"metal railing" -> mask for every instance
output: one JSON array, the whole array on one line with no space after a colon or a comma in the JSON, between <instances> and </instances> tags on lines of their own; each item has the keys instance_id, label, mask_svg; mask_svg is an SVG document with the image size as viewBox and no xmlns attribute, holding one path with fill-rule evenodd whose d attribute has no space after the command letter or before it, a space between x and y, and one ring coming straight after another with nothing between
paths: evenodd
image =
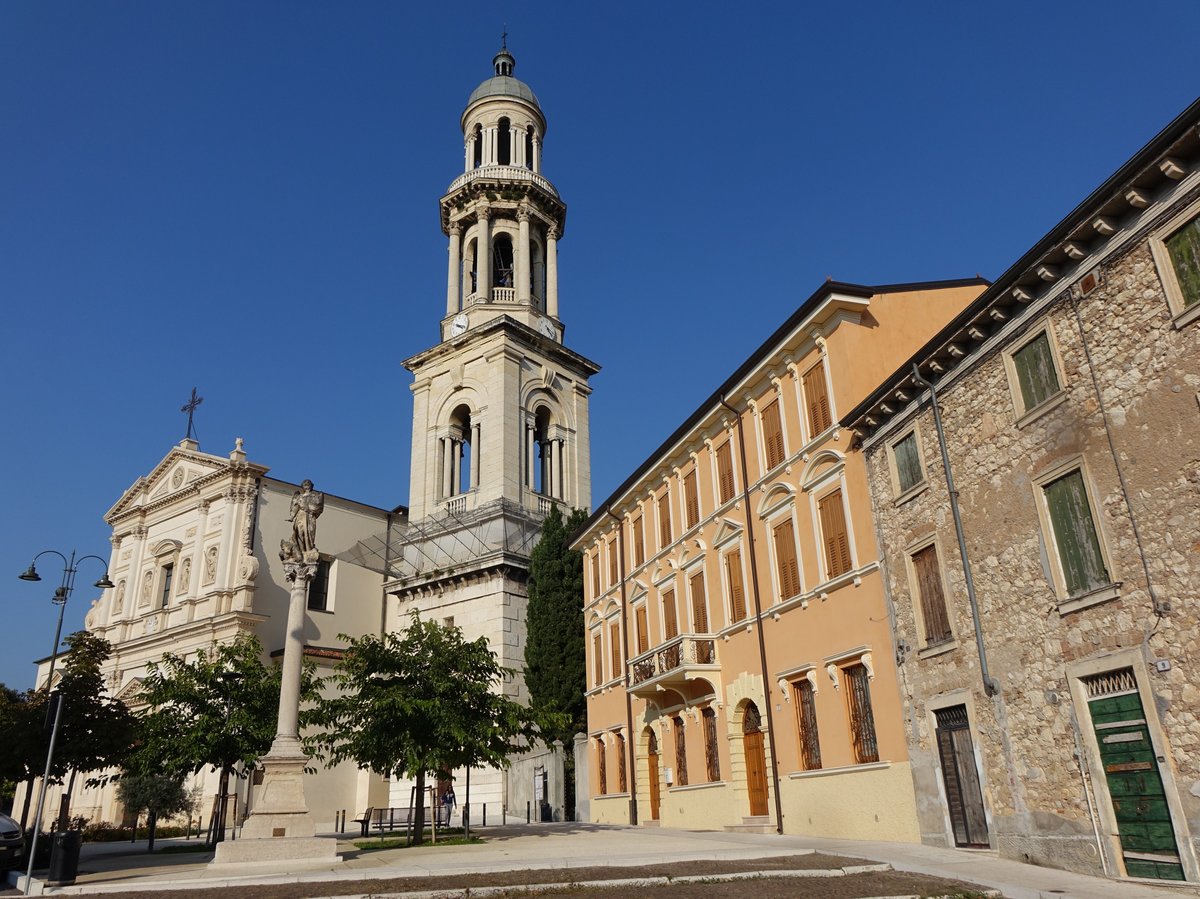
<instances>
[{"instance_id":1,"label":"metal railing","mask_svg":"<svg viewBox=\"0 0 1200 899\"><path fill-rule=\"evenodd\" d=\"M630 662L630 679L633 686L665 675L684 667L717 664L715 638L708 636L689 636L678 636L665 644L639 656Z\"/></svg>"}]
</instances>

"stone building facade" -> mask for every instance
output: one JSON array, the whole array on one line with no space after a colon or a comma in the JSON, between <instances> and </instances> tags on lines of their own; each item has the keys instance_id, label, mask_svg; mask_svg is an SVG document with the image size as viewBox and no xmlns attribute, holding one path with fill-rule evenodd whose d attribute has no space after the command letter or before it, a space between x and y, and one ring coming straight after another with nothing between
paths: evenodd
<instances>
[{"instance_id":1,"label":"stone building facade","mask_svg":"<svg viewBox=\"0 0 1200 899\"><path fill-rule=\"evenodd\" d=\"M1200 827L1200 251L1200 102L1180 116L1015 263L1007 272L841 421L862 441L895 628L898 660L922 840L937 845L992 847L1004 856L1114 877L1200 880L1196 848Z\"/></svg>"},{"instance_id":2,"label":"stone building facade","mask_svg":"<svg viewBox=\"0 0 1200 899\"><path fill-rule=\"evenodd\" d=\"M576 802L595 821L916 841L918 832L894 655L862 455L853 448L837 417L870 393L883 377L977 296L986 283L977 280L870 287L829 281L813 294L601 505L572 541L584 554L588 726L585 782L590 793Z\"/></svg>"}]
</instances>

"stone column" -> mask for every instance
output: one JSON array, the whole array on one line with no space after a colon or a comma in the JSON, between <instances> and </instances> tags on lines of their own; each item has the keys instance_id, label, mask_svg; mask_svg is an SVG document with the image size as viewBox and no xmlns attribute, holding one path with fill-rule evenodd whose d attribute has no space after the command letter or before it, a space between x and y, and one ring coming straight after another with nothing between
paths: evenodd
<instances>
[{"instance_id":1,"label":"stone column","mask_svg":"<svg viewBox=\"0 0 1200 899\"><path fill-rule=\"evenodd\" d=\"M472 426L471 451L471 489L478 489L480 483L481 461L481 423L475 422Z\"/></svg>"},{"instance_id":2,"label":"stone column","mask_svg":"<svg viewBox=\"0 0 1200 899\"><path fill-rule=\"evenodd\" d=\"M448 498L454 494L453 483L453 472L454 468L453 449L453 439L445 436L442 440L443 453L442 484L441 497Z\"/></svg>"},{"instance_id":3,"label":"stone column","mask_svg":"<svg viewBox=\"0 0 1200 899\"><path fill-rule=\"evenodd\" d=\"M461 253L461 237L462 229L460 223L450 223L449 230L450 239L449 250L447 300L446 312L447 316L455 314L459 309L461 297L461 287L460 280L462 264Z\"/></svg>"},{"instance_id":4,"label":"stone column","mask_svg":"<svg viewBox=\"0 0 1200 899\"><path fill-rule=\"evenodd\" d=\"M561 499L566 499L564 490L565 476L564 446L565 442L561 438L555 441L555 445L554 460L556 465L555 484L555 497Z\"/></svg>"},{"instance_id":5,"label":"stone column","mask_svg":"<svg viewBox=\"0 0 1200 899\"><path fill-rule=\"evenodd\" d=\"M530 210L523 205L517 211L519 226L515 277L516 281L516 301L526 303L530 302Z\"/></svg>"},{"instance_id":6,"label":"stone column","mask_svg":"<svg viewBox=\"0 0 1200 899\"><path fill-rule=\"evenodd\" d=\"M533 159L531 165L531 169L536 172L540 172L540 140L535 133L532 143L533 145Z\"/></svg>"},{"instance_id":7,"label":"stone column","mask_svg":"<svg viewBox=\"0 0 1200 899\"><path fill-rule=\"evenodd\" d=\"M536 485L535 475L536 453L536 433L534 424L527 423L525 429L525 451L526 463L524 477L525 486L531 489Z\"/></svg>"},{"instance_id":8,"label":"stone column","mask_svg":"<svg viewBox=\"0 0 1200 899\"><path fill-rule=\"evenodd\" d=\"M452 455L452 465L449 495L454 496L460 492L461 478L462 444L462 440L451 439L449 443Z\"/></svg>"},{"instance_id":9,"label":"stone column","mask_svg":"<svg viewBox=\"0 0 1200 899\"><path fill-rule=\"evenodd\" d=\"M548 315L553 318L558 318L557 256L557 240L559 233L557 226L551 224L546 233L546 269L547 273L546 288L546 310Z\"/></svg>"},{"instance_id":10,"label":"stone column","mask_svg":"<svg viewBox=\"0 0 1200 899\"><path fill-rule=\"evenodd\" d=\"M489 214L489 209L484 205L479 207L477 211L478 229L476 266L477 276L477 295L480 302L491 302L491 244Z\"/></svg>"}]
</instances>

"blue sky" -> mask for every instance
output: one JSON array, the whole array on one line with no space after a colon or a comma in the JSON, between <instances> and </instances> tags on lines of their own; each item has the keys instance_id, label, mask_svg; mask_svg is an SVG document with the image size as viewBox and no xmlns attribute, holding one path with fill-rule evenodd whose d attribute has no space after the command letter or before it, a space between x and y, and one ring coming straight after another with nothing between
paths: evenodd
<instances>
[{"instance_id":1,"label":"blue sky","mask_svg":"<svg viewBox=\"0 0 1200 899\"><path fill-rule=\"evenodd\" d=\"M438 228L437 199L463 166L459 118L469 92L486 77L505 22L520 77L536 91L549 121L543 168L571 207L560 251L560 297L568 344L605 367L592 383L593 501L598 503L827 276L866 284L998 274L1200 93L1194 58L1200 6L1185 4L1083 2L788 4L444 4L269 2L4 2L0 8L0 293L6 338L0 360L1 463L8 474L0 527L0 683L30 686L33 658L49 654L55 611L49 602L61 568L46 557L40 585L15 578L42 548L109 555L103 513L184 434L179 408L194 385L206 399L196 418L202 449L227 454L236 436L276 476L386 507L407 501L411 405L403 359L433 344L444 305L446 240ZM82 567L65 629L79 628L101 568ZM666 398L652 412L642 395L660 387Z\"/></svg>"}]
</instances>

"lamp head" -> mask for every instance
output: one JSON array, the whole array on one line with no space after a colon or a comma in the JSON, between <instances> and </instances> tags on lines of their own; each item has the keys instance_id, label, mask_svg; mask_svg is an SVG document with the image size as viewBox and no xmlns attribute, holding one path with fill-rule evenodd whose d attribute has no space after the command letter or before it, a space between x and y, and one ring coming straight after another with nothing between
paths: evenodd
<instances>
[{"instance_id":1,"label":"lamp head","mask_svg":"<svg viewBox=\"0 0 1200 899\"><path fill-rule=\"evenodd\" d=\"M94 586L103 589L113 588L115 586L109 577L107 571L102 577L102 578L95 582Z\"/></svg>"},{"instance_id":2,"label":"lamp head","mask_svg":"<svg viewBox=\"0 0 1200 899\"><path fill-rule=\"evenodd\" d=\"M67 591L65 587L57 587L54 595L52 598L52 602L58 604L65 604L67 600Z\"/></svg>"},{"instance_id":3,"label":"lamp head","mask_svg":"<svg viewBox=\"0 0 1200 899\"><path fill-rule=\"evenodd\" d=\"M34 563L31 563L28 569L18 576L20 580L35 582L43 580L37 572Z\"/></svg>"}]
</instances>

